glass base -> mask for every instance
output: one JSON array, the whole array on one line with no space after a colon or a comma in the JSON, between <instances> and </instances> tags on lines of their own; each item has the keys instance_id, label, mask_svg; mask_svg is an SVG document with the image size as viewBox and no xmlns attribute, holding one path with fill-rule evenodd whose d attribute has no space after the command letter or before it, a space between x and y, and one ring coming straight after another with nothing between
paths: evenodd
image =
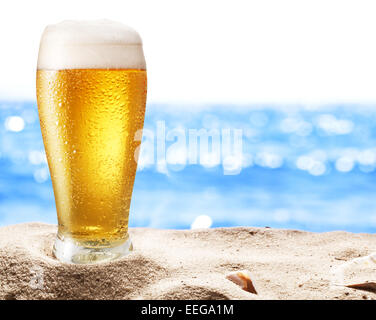
<instances>
[{"instance_id":1,"label":"glass base","mask_svg":"<svg viewBox=\"0 0 376 320\"><path fill-rule=\"evenodd\" d=\"M83 244L72 239L68 239L66 238L62 239L57 236L53 249L53 253L58 260L65 263L78 264L92 264L111 261L126 256L133 250L133 246L129 237L125 242L121 243L117 242L113 247L92 247L84 246Z\"/></svg>"}]
</instances>

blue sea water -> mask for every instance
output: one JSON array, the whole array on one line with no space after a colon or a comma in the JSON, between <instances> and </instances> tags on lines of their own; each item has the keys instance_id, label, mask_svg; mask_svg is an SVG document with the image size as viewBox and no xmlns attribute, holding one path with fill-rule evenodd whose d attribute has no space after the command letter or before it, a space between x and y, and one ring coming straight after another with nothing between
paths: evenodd
<instances>
[{"instance_id":1,"label":"blue sea water","mask_svg":"<svg viewBox=\"0 0 376 320\"><path fill-rule=\"evenodd\" d=\"M200 221L213 227L234 226L267 226L281 228L293 228L314 231L345 230L355 232L376 232L376 107L352 105L334 105L317 108L309 108L305 106L228 106L214 105L201 108L182 106L148 105L144 127L155 139L145 139L135 183L130 215L130 225L160 228L188 228L201 225ZM0 104L0 225L32 221L56 223L55 203L40 131L36 102L2 102ZM214 130L231 129L241 132L242 156L231 157L230 162L210 156L210 151L199 155L206 161L190 164L183 148L170 147L177 141L173 138L166 141L166 162L158 162L157 131L162 124L166 132L178 132L188 135L189 130L199 129Z\"/></svg>"}]
</instances>

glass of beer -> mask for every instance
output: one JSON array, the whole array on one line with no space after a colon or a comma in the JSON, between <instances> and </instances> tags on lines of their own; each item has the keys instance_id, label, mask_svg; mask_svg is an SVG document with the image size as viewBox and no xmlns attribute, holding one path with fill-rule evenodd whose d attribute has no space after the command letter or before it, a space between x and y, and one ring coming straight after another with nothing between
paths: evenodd
<instances>
[{"instance_id":1,"label":"glass of beer","mask_svg":"<svg viewBox=\"0 0 376 320\"><path fill-rule=\"evenodd\" d=\"M58 231L53 250L56 257L62 262L86 264L112 260L124 256L133 249L128 232L129 209L137 166L139 139L135 139L135 134L143 129L146 99L146 68L141 39L137 32L122 24L106 20L94 21L66 21L46 27L42 36L39 51L37 71L37 100L42 134L53 186L58 220Z\"/></svg>"}]
</instances>

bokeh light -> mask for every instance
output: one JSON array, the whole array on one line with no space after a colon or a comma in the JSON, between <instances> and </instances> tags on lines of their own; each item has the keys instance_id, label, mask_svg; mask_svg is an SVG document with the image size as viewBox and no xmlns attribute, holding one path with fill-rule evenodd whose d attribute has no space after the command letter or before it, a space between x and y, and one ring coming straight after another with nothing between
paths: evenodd
<instances>
[{"instance_id":1,"label":"bokeh light","mask_svg":"<svg viewBox=\"0 0 376 320\"><path fill-rule=\"evenodd\" d=\"M25 126L25 124L23 118L18 116L10 116L5 119L5 126L6 130L14 132L19 132L23 130Z\"/></svg>"}]
</instances>

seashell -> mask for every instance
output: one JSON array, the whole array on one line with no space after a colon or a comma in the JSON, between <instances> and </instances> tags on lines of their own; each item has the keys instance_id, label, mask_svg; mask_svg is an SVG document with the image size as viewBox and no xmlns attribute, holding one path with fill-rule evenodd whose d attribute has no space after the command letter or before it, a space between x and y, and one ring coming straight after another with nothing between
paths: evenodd
<instances>
[{"instance_id":1,"label":"seashell","mask_svg":"<svg viewBox=\"0 0 376 320\"><path fill-rule=\"evenodd\" d=\"M331 282L332 286L343 286L355 289L373 292L376 292L376 253L366 256L350 260L335 267L331 270L331 274L332 278Z\"/></svg>"},{"instance_id":2,"label":"seashell","mask_svg":"<svg viewBox=\"0 0 376 320\"><path fill-rule=\"evenodd\" d=\"M258 294L251 279L251 275L250 271L246 270L240 270L242 271L237 271L229 273L226 277L226 278L239 286L244 290L254 294Z\"/></svg>"}]
</instances>

